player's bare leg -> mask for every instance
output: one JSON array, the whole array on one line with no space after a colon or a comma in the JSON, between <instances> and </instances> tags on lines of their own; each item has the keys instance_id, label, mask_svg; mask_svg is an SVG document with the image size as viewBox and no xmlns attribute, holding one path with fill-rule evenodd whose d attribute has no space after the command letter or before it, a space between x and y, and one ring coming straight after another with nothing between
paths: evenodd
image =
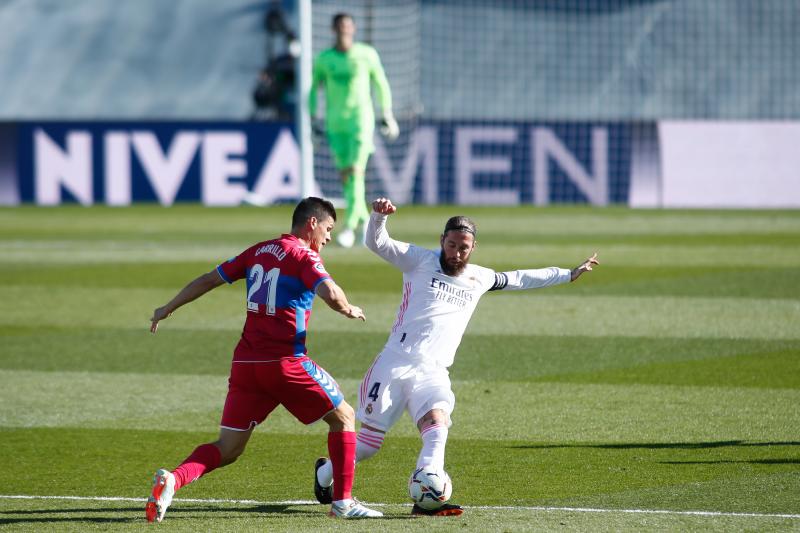
<instances>
[{"instance_id":1,"label":"player's bare leg","mask_svg":"<svg viewBox=\"0 0 800 533\"><path fill-rule=\"evenodd\" d=\"M381 512L366 507L352 497L352 486L354 477L355 461L356 438L354 429L355 417L352 407L343 400L337 408L326 415L323 419L330 427L328 438L328 446L333 474L333 484L331 508L328 516L342 518L372 518L384 516Z\"/></svg>"},{"instance_id":2,"label":"player's bare leg","mask_svg":"<svg viewBox=\"0 0 800 533\"><path fill-rule=\"evenodd\" d=\"M167 509L171 505L173 497L177 490L219 467L233 463L243 452L252 433L252 429L244 431L238 431L222 428L217 441L199 446L172 472L165 469L160 469L155 473L151 494L146 505L146 517L148 521L162 521Z\"/></svg>"},{"instance_id":3,"label":"player's bare leg","mask_svg":"<svg viewBox=\"0 0 800 533\"><path fill-rule=\"evenodd\" d=\"M245 431L241 431L225 428L221 428L218 440L212 444L220 450L220 462L219 467L228 465L236 461L239 456L243 453L252 434L252 428Z\"/></svg>"},{"instance_id":4,"label":"player's bare leg","mask_svg":"<svg viewBox=\"0 0 800 533\"><path fill-rule=\"evenodd\" d=\"M423 443L417 462L417 468L429 466L444 470L444 464L445 450L448 433L449 417L447 413L440 409L432 409L420 418L417 424ZM462 507L454 504L446 503L439 508L432 510L425 509L415 504L412 509L412 515L419 516L460 516L463 512Z\"/></svg>"}]
</instances>

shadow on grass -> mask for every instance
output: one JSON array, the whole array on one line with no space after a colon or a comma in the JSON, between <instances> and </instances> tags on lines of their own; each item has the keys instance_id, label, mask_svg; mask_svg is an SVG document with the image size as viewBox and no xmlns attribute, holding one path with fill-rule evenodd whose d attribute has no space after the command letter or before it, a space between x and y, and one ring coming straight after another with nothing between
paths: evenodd
<instances>
[{"instance_id":1,"label":"shadow on grass","mask_svg":"<svg viewBox=\"0 0 800 533\"><path fill-rule=\"evenodd\" d=\"M749 442L741 440L732 440L730 441L698 442L692 443L681 442L677 443L624 443L602 444L537 444L509 446L506 448L515 449L548 449L571 448L614 449L699 449L729 447L758 447L781 446L800 446L800 441L755 442Z\"/></svg>"},{"instance_id":2,"label":"shadow on grass","mask_svg":"<svg viewBox=\"0 0 800 533\"><path fill-rule=\"evenodd\" d=\"M325 511L321 513L320 511L305 511L286 509L282 511L277 509L282 506L274 505L261 505L248 509L241 508L229 510L239 512L251 512L269 514L279 513L284 514L304 514L310 516L327 516L328 506L325 506ZM378 518L374 520L403 520L407 519L414 520L419 518L409 514L407 515L385 515L381 518ZM367 519L366 523L370 523L373 519ZM363 522L363 520L359 520L359 522Z\"/></svg>"},{"instance_id":3,"label":"shadow on grass","mask_svg":"<svg viewBox=\"0 0 800 533\"><path fill-rule=\"evenodd\" d=\"M126 523L145 522L144 507L134 507L96 508L91 507L77 508L6 510L0 511L0 525L21 523L42 524L53 523ZM250 513L267 515L301 515L309 517L324 516L328 511L296 509L297 505L260 505L249 507L202 506L194 505L188 507L172 506L164 520L168 521L195 518L189 515L193 513L215 513L215 517L224 518L223 513L231 515L242 513ZM139 517L101 516L88 516L99 513L140 513ZM410 515L394 516L390 515L378 520L416 519ZM73 516L69 517L57 516L68 513L82 513L87 516ZM55 515L48 517L31 515L48 515ZM15 515L6 517L1 515Z\"/></svg>"},{"instance_id":4,"label":"shadow on grass","mask_svg":"<svg viewBox=\"0 0 800 533\"><path fill-rule=\"evenodd\" d=\"M129 518L83 517L75 517L54 517L50 518L44 517L10 518L0 518L0 525L13 524L33 524L37 523L42 524L69 523L132 523L137 520Z\"/></svg>"},{"instance_id":5,"label":"shadow on grass","mask_svg":"<svg viewBox=\"0 0 800 533\"><path fill-rule=\"evenodd\" d=\"M79 508L57 509L36 509L14 510L4 510L0 511L0 515L5 515L9 514L14 515L56 514L77 513L108 513L131 512L143 512L144 508L142 507L130 507L126 508L120 507L114 507L112 508Z\"/></svg>"},{"instance_id":6,"label":"shadow on grass","mask_svg":"<svg viewBox=\"0 0 800 533\"><path fill-rule=\"evenodd\" d=\"M110 516L88 516L99 513L126 513L143 510L138 508L89 508L18 510L8 510L0 511L0 525L9 524L18 524L22 523L33 524L80 523L133 523L140 520L132 517ZM67 513L81 513L85 516L56 516ZM57 515L48 517L42 516L31 516L34 515ZM5 517L2 515L23 515ZM142 521L144 517L142 512Z\"/></svg>"},{"instance_id":7,"label":"shadow on grass","mask_svg":"<svg viewBox=\"0 0 800 533\"><path fill-rule=\"evenodd\" d=\"M714 464L758 464L769 465L792 464L800 464L800 459L760 459L756 460L727 460L705 461L662 461L661 464L680 465Z\"/></svg>"}]
</instances>

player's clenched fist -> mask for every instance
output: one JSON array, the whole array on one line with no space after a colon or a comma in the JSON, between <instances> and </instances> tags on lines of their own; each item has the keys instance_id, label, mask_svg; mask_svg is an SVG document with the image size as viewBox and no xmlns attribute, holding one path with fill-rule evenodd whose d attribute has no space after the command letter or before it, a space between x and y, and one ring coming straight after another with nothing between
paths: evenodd
<instances>
[{"instance_id":1,"label":"player's clenched fist","mask_svg":"<svg viewBox=\"0 0 800 533\"><path fill-rule=\"evenodd\" d=\"M372 204L373 210L377 213L385 215L393 214L397 209L388 198L377 198Z\"/></svg>"}]
</instances>

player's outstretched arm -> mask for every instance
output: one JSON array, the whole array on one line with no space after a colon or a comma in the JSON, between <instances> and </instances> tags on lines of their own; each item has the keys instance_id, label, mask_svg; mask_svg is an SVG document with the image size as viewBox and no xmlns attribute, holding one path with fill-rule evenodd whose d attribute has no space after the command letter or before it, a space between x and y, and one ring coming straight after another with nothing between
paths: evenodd
<instances>
[{"instance_id":1,"label":"player's outstretched arm","mask_svg":"<svg viewBox=\"0 0 800 533\"><path fill-rule=\"evenodd\" d=\"M204 294L224 283L224 281L216 270L214 270L196 278L187 285L171 300L165 305L155 309L151 318L151 333L156 333L160 321L170 316L176 310L180 307L198 298Z\"/></svg>"},{"instance_id":2,"label":"player's outstretched arm","mask_svg":"<svg viewBox=\"0 0 800 533\"><path fill-rule=\"evenodd\" d=\"M351 305L348 301L344 292L332 279L327 279L318 285L316 292L330 308L348 318L366 320L363 310L359 307Z\"/></svg>"},{"instance_id":3,"label":"player's outstretched arm","mask_svg":"<svg viewBox=\"0 0 800 533\"><path fill-rule=\"evenodd\" d=\"M386 258L382 250L391 242L385 227L386 217L396 212L397 208L393 204L388 198L378 197L372 203L373 213L368 222L365 237L365 243L368 248L382 257ZM380 215L376 219L376 215Z\"/></svg>"},{"instance_id":4,"label":"player's outstretched arm","mask_svg":"<svg viewBox=\"0 0 800 533\"><path fill-rule=\"evenodd\" d=\"M405 242L395 240L390 237L386 228L386 223L388 216L396 212L397 208L388 198L380 197L372 202L373 212L368 221L365 238L365 244L373 252L402 271L407 272L415 268L428 252Z\"/></svg>"},{"instance_id":5,"label":"player's outstretched arm","mask_svg":"<svg viewBox=\"0 0 800 533\"><path fill-rule=\"evenodd\" d=\"M585 261L583 263L572 269L570 279L570 281L575 281L579 277L585 272L593 270L593 265L599 264L599 261L597 259L597 251L592 256Z\"/></svg>"},{"instance_id":6,"label":"player's outstretched arm","mask_svg":"<svg viewBox=\"0 0 800 533\"><path fill-rule=\"evenodd\" d=\"M592 270L593 265L599 264L596 253L580 265L572 269L567 269L556 267L499 272L495 272L495 280L489 291L504 290L518 290L544 288L574 281L584 272Z\"/></svg>"}]
</instances>

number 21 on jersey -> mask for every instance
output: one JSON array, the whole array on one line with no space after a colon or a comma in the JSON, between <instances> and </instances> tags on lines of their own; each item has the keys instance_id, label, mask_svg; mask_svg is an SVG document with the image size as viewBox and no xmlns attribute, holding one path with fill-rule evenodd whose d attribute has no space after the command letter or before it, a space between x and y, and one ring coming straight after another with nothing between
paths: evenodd
<instances>
[{"instance_id":1,"label":"number 21 on jersey","mask_svg":"<svg viewBox=\"0 0 800 533\"><path fill-rule=\"evenodd\" d=\"M247 305L248 311L258 312L259 304L265 305L267 315L274 315L276 311L276 301L277 285L280 273L280 269L277 267L271 269L265 274L262 264L255 264L250 270L248 274L248 284Z\"/></svg>"}]
</instances>

